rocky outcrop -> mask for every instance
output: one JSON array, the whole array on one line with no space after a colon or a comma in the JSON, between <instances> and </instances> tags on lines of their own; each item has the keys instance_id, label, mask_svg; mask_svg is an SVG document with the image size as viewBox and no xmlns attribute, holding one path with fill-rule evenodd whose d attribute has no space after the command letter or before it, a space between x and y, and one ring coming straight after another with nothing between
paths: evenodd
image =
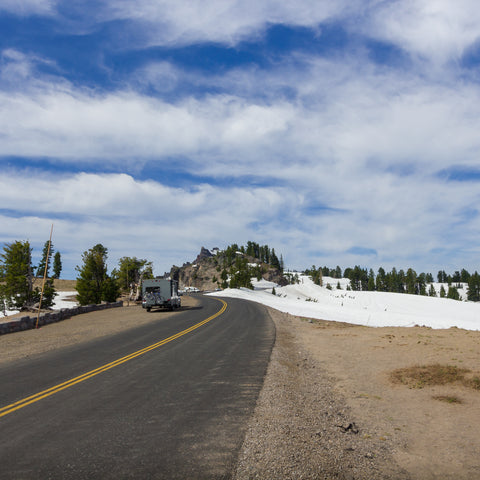
<instances>
[{"instance_id":1,"label":"rocky outcrop","mask_svg":"<svg viewBox=\"0 0 480 480\"><path fill-rule=\"evenodd\" d=\"M202 261L203 259L213 257L213 255L209 250L202 246L201 249L201 250L194 263L198 263Z\"/></svg>"},{"instance_id":2,"label":"rocky outcrop","mask_svg":"<svg viewBox=\"0 0 480 480\"><path fill-rule=\"evenodd\" d=\"M195 287L202 291L207 290L213 290L217 288L221 282L221 274L224 267L229 273L231 266L224 256L223 252L216 249L217 254L213 255L210 250L202 247L194 262L190 262L184 263L182 267L173 265L169 274L171 278L178 281L180 289L187 287ZM250 256L237 252L237 255L240 255L247 259L248 263L260 265L262 272L262 277L266 280L274 282L282 286L288 284L287 280L283 276L281 271Z\"/></svg>"}]
</instances>

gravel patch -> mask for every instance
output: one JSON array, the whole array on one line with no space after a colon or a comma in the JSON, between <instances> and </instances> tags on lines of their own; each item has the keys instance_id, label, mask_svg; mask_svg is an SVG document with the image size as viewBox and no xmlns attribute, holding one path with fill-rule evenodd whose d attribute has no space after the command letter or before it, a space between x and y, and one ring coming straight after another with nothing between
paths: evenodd
<instances>
[{"instance_id":1,"label":"gravel patch","mask_svg":"<svg viewBox=\"0 0 480 480\"><path fill-rule=\"evenodd\" d=\"M235 480L256 479L358 479L381 480L390 479L401 480L410 478L408 474L395 464L392 457L393 447L381 440L374 440L375 435L361 419L354 416L341 395L335 391L333 381L314 358L301 345L297 338L289 315L270 309L270 314L276 325L277 336L264 384L253 417L250 422L234 476Z\"/></svg>"}]
</instances>

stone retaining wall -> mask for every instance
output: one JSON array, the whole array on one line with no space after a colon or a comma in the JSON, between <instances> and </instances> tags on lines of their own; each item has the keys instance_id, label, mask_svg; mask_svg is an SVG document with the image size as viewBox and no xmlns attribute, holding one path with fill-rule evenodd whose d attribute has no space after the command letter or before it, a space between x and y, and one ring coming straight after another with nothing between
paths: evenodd
<instances>
[{"instance_id":1,"label":"stone retaining wall","mask_svg":"<svg viewBox=\"0 0 480 480\"><path fill-rule=\"evenodd\" d=\"M72 317L73 316L90 312L123 306L122 300L117 302L109 303L105 303L94 305L78 306L70 308L63 308L59 311L43 313L40 314L38 322L38 326L41 326L61 321ZM21 331L29 329L35 328L37 320L37 316L32 316L18 317L11 321L0 323L0 335Z\"/></svg>"}]
</instances>

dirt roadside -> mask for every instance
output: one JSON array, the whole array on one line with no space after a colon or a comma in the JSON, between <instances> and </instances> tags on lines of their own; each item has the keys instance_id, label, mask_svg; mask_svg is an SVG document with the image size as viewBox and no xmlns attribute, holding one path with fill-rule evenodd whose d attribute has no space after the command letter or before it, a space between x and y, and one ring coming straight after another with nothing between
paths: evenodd
<instances>
[{"instance_id":1,"label":"dirt roadside","mask_svg":"<svg viewBox=\"0 0 480 480\"><path fill-rule=\"evenodd\" d=\"M480 478L480 390L458 383L410 388L406 385L392 383L390 373L396 369L418 365L448 365L471 370L470 376L478 375L480 367L480 332L457 329L437 330L423 327L403 328L373 328L340 323L308 320L269 309L277 328L277 339L263 390L247 434L237 472L237 479L257 478L354 479L470 480Z\"/></svg>"},{"instance_id":2,"label":"dirt roadside","mask_svg":"<svg viewBox=\"0 0 480 480\"><path fill-rule=\"evenodd\" d=\"M264 385L246 436L235 475L235 479L395 479L480 479L480 391L458 384L414 388L390 382L390 373L396 369L415 365L442 364L455 365L479 374L480 362L480 333L457 329L435 330L420 327L408 328L372 328L332 322L311 321L269 309L277 330L277 337ZM39 353L88 340L155 321L159 317L146 313L138 305L85 314L35 330L0 336L0 365ZM196 299L186 296L181 299L185 309L195 306ZM162 317L176 313L162 312ZM455 402L444 401L454 398Z\"/></svg>"}]
</instances>

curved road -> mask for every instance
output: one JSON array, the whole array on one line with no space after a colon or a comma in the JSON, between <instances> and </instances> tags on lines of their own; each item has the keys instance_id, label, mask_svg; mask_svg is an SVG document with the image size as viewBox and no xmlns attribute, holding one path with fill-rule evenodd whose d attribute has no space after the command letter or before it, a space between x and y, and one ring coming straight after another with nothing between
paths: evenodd
<instances>
[{"instance_id":1,"label":"curved road","mask_svg":"<svg viewBox=\"0 0 480 480\"><path fill-rule=\"evenodd\" d=\"M264 378L275 336L275 328L264 308L257 304L231 299L226 302L212 297L199 297L199 307L175 314L163 320L98 340L40 355L0 369L0 479L123 479L130 478L153 479L198 479L231 478L244 436L247 422L252 413ZM162 311L150 314L162 317Z\"/></svg>"}]
</instances>

